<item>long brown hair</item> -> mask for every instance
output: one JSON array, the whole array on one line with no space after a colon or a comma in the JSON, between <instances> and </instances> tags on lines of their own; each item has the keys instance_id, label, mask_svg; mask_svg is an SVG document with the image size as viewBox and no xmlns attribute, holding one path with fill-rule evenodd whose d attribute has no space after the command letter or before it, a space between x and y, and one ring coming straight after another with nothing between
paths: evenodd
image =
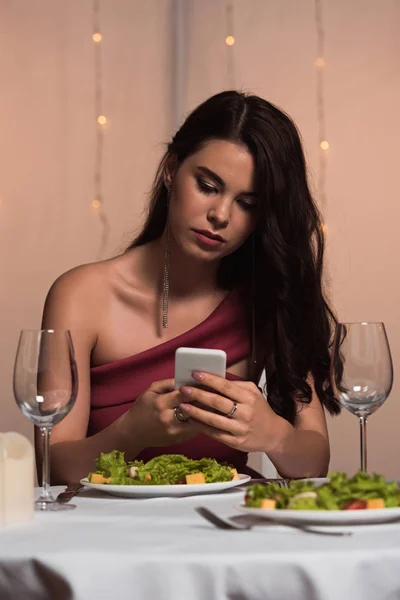
<instances>
[{"instance_id":1,"label":"long brown hair","mask_svg":"<svg viewBox=\"0 0 400 600\"><path fill-rule=\"evenodd\" d=\"M322 280L323 270L324 240L320 215L308 187L306 165L300 137L295 125L287 115L272 104L256 96L227 90L212 97L196 108L187 118L170 143L157 171L152 190L148 216L141 232L130 245L130 249L159 238L164 230L167 218L167 190L164 183L164 173L167 159L174 154L179 166L186 158L194 154L209 140L216 139L233 141L244 145L252 155L255 167L255 190L257 194L257 227L243 246L221 260L218 276L220 286L225 289L239 288L243 291L248 312L255 310L255 347L259 374L264 367L267 377L268 401L276 413L293 423L297 413L296 402L309 403L312 397L312 390L307 380L311 373L317 395L329 412L337 414L340 409L331 387L329 377L330 352L332 328L336 320L324 296Z\"/></svg>"}]
</instances>

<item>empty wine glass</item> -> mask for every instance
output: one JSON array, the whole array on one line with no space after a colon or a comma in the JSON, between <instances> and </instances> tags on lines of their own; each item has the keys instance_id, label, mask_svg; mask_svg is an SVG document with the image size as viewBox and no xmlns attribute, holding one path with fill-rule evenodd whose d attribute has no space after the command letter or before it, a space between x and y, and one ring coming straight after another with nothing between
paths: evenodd
<instances>
[{"instance_id":1,"label":"empty wine glass","mask_svg":"<svg viewBox=\"0 0 400 600\"><path fill-rule=\"evenodd\" d=\"M13 383L14 393L16 401L23 414L36 426L40 428L43 443L42 484L41 494L35 504L35 510L64 510L76 507L71 504L62 504L55 501L50 488L50 462L49 458L50 446L49 442L52 427L63 419L71 410L75 402L78 389L78 377L73 345L70 332L66 330L23 330L20 335L15 361Z\"/></svg>"},{"instance_id":2,"label":"empty wine glass","mask_svg":"<svg viewBox=\"0 0 400 600\"><path fill-rule=\"evenodd\" d=\"M368 417L376 411L384 402L391 391L393 380L393 368L389 345L384 324L380 322L373 323L360 322L356 323L337 323L331 359L331 379L334 392L342 405L359 419L360 427L360 466L362 471L367 471L366 426Z\"/></svg>"}]
</instances>

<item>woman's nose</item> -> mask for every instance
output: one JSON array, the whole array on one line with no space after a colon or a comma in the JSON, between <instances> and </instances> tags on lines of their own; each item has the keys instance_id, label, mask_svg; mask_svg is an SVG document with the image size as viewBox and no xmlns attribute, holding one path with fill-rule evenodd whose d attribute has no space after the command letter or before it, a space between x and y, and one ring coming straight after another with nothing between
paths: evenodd
<instances>
[{"instance_id":1,"label":"woman's nose","mask_svg":"<svg viewBox=\"0 0 400 600\"><path fill-rule=\"evenodd\" d=\"M231 207L231 201L227 198L218 198L208 212L208 220L214 224L221 228L226 227L229 223L230 219Z\"/></svg>"}]
</instances>

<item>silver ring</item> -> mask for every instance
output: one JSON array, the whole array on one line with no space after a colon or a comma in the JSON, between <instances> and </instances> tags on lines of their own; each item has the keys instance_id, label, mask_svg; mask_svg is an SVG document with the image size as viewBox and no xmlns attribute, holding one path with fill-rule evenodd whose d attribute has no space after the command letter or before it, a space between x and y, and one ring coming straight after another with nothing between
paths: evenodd
<instances>
[{"instance_id":1,"label":"silver ring","mask_svg":"<svg viewBox=\"0 0 400 600\"><path fill-rule=\"evenodd\" d=\"M185 417L185 416L177 405L174 409L174 417L177 422L180 423L186 422L188 419L188 417Z\"/></svg>"},{"instance_id":2,"label":"silver ring","mask_svg":"<svg viewBox=\"0 0 400 600\"><path fill-rule=\"evenodd\" d=\"M236 401L233 401L233 405L231 411L228 413L226 415L227 418L232 418L236 411L238 406Z\"/></svg>"}]
</instances>

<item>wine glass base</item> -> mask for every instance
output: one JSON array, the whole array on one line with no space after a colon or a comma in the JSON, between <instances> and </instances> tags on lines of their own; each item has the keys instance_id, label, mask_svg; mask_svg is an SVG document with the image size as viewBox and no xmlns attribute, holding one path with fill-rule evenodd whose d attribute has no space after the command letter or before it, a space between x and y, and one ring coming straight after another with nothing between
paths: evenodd
<instances>
[{"instance_id":1,"label":"wine glass base","mask_svg":"<svg viewBox=\"0 0 400 600\"><path fill-rule=\"evenodd\" d=\"M44 512L49 512L67 510L75 509L76 505L68 503L61 503L56 501L52 502L46 502L37 500L34 505L35 511Z\"/></svg>"}]
</instances>

